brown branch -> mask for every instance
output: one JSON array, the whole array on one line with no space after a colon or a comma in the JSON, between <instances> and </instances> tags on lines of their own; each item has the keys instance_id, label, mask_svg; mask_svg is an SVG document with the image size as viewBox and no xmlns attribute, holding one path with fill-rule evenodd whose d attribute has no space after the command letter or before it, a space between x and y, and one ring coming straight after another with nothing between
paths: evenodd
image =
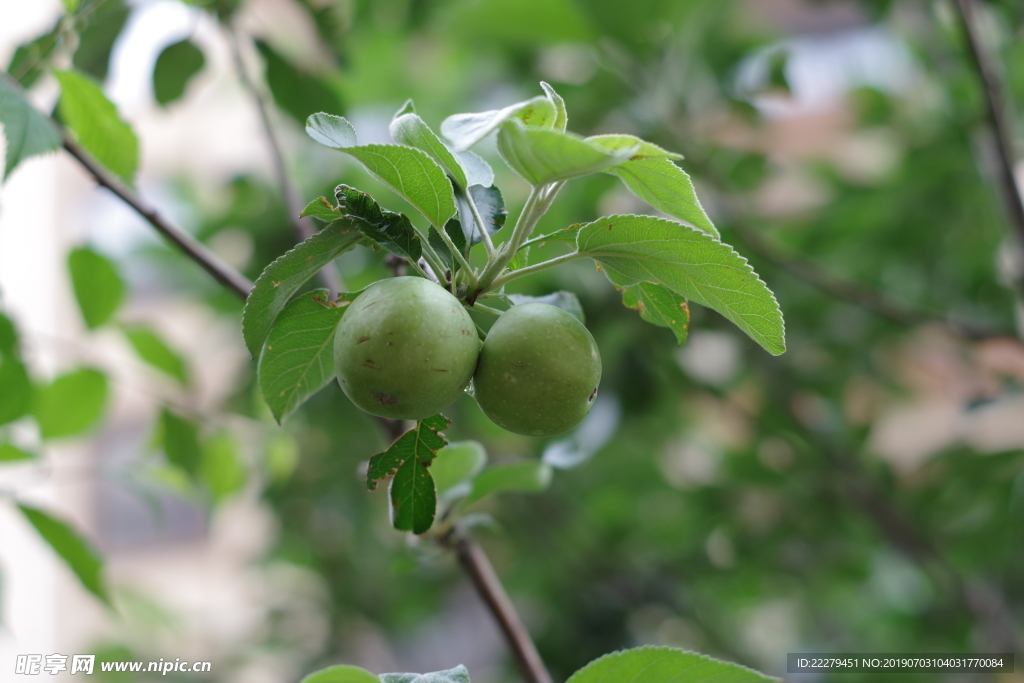
<instances>
[{"instance_id":1,"label":"brown branch","mask_svg":"<svg viewBox=\"0 0 1024 683\"><path fill-rule=\"evenodd\" d=\"M1024 249L1024 199L1017 184L1014 171L1015 159L1013 148L1013 138L1006 112L1001 86L993 64L981 41L975 18L975 0L955 0L964 33L971 62L984 95L986 106L986 114L994 139L997 162L997 173L1007 214L1020 249ZM1017 273L1017 285L1024 288L1024 274Z\"/></svg>"},{"instance_id":2,"label":"brown branch","mask_svg":"<svg viewBox=\"0 0 1024 683\"><path fill-rule=\"evenodd\" d=\"M231 47L234 62L241 84L250 97L258 113L262 129L269 148L276 181L285 204L287 213L298 243L308 239L317 232L310 218L300 218L303 207L298 193L288 174L283 151L271 121L268 106L259 88L249 75L246 69L240 46L240 40L234 29L227 27L226 31ZM328 266L317 273L321 283L333 293L344 291L344 284L334 267Z\"/></svg>"},{"instance_id":3,"label":"brown branch","mask_svg":"<svg viewBox=\"0 0 1024 683\"><path fill-rule=\"evenodd\" d=\"M500 627L522 673L529 683L553 683L551 678L528 632L519 617L499 578L485 553L468 533L457 529L440 538L440 543L453 550L461 566L472 582L475 589L490 611Z\"/></svg>"},{"instance_id":4,"label":"brown branch","mask_svg":"<svg viewBox=\"0 0 1024 683\"><path fill-rule=\"evenodd\" d=\"M70 138L66 130L59 128L63 140L63 147L89 172L99 185L107 188L132 208L168 240L187 256L210 274L218 282L241 299L246 300L253 286L252 282L239 272L225 263L204 245L189 234L169 223L154 209L148 206L117 177L96 161L80 146Z\"/></svg>"}]
</instances>

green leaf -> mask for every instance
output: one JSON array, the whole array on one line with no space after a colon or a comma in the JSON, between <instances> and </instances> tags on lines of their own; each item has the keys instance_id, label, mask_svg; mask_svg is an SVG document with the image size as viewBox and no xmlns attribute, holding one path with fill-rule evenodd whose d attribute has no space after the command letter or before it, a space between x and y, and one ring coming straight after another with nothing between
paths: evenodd
<instances>
[{"instance_id":1,"label":"green leaf","mask_svg":"<svg viewBox=\"0 0 1024 683\"><path fill-rule=\"evenodd\" d=\"M508 215L501 192L496 186L471 185L469 189L469 193L489 235L494 235L504 226ZM458 207L458 212L464 235L464 239L472 246L482 241L482 237L466 197L459 192L456 196Z\"/></svg>"},{"instance_id":2,"label":"green leaf","mask_svg":"<svg viewBox=\"0 0 1024 683\"><path fill-rule=\"evenodd\" d=\"M514 305L518 305L526 303L542 303L554 306L563 310L569 313L578 319L581 323L585 323L585 318L582 306L578 298L574 293L566 291L559 291L541 296L531 296L519 294L509 294L508 298Z\"/></svg>"},{"instance_id":3,"label":"green leaf","mask_svg":"<svg viewBox=\"0 0 1024 683\"><path fill-rule=\"evenodd\" d=\"M93 427L103 414L105 408L108 392L107 380L104 374L97 370L89 368L81 368L58 377L51 384L36 391L34 406L34 413L40 428L42 439L50 439L77 435Z\"/></svg>"},{"instance_id":4,"label":"green leaf","mask_svg":"<svg viewBox=\"0 0 1024 683\"><path fill-rule=\"evenodd\" d=\"M545 490L550 484L552 477L552 468L547 464L540 461L526 461L516 463L491 467L483 471L474 479L472 492L466 500L466 505L471 504L493 493L505 491L528 493L537 493Z\"/></svg>"},{"instance_id":5,"label":"green leaf","mask_svg":"<svg viewBox=\"0 0 1024 683\"><path fill-rule=\"evenodd\" d=\"M421 534L426 532L432 525L436 508L436 492L434 482L428 469L438 450L448 444L442 433L452 422L440 414L417 421L415 427L401 436L385 451L371 457L367 474L367 485L370 490L375 489L378 480L394 474L390 488L390 495L392 506L392 523L396 529Z\"/></svg>"},{"instance_id":6,"label":"green leaf","mask_svg":"<svg viewBox=\"0 0 1024 683\"><path fill-rule=\"evenodd\" d=\"M124 327L124 331L128 340L141 359L153 367L167 374L176 379L183 385L187 385L189 381L187 366L181 356L168 346L164 340L151 328L138 325Z\"/></svg>"},{"instance_id":7,"label":"green leaf","mask_svg":"<svg viewBox=\"0 0 1024 683\"><path fill-rule=\"evenodd\" d=\"M27 370L23 363L17 357L12 351L0 355L0 425L7 424L16 420L29 413L32 408L33 398L33 386Z\"/></svg>"},{"instance_id":8,"label":"green leaf","mask_svg":"<svg viewBox=\"0 0 1024 683\"><path fill-rule=\"evenodd\" d=\"M567 227L546 235L529 240L529 243L543 245L549 242L558 242L574 245L575 247L579 230L585 224L574 224Z\"/></svg>"},{"instance_id":9,"label":"green leaf","mask_svg":"<svg viewBox=\"0 0 1024 683\"><path fill-rule=\"evenodd\" d=\"M414 113L406 113L394 119L390 125L390 133L395 142L422 150L437 162L448 176L455 182L458 187L464 190L468 187L467 177L464 169L453 154L419 116Z\"/></svg>"},{"instance_id":10,"label":"green leaf","mask_svg":"<svg viewBox=\"0 0 1024 683\"><path fill-rule=\"evenodd\" d=\"M565 131L567 127L567 113L565 103L563 99L555 90L552 86L547 83L542 81L540 85L547 97L555 107L556 115L553 126L556 130Z\"/></svg>"},{"instance_id":11,"label":"green leaf","mask_svg":"<svg viewBox=\"0 0 1024 683\"><path fill-rule=\"evenodd\" d=\"M132 184L139 158L138 141L130 126L120 118L116 108L105 96L99 84L83 73L72 71L55 72L61 86L59 106L62 119L77 136L80 143L92 156L127 183Z\"/></svg>"},{"instance_id":12,"label":"green leaf","mask_svg":"<svg viewBox=\"0 0 1024 683\"><path fill-rule=\"evenodd\" d=\"M205 483L210 492L214 502L219 502L228 496L237 491L244 485L246 477L245 469L239 461L237 444L229 432L221 432L206 441L203 451L202 463L200 469L201 480Z\"/></svg>"},{"instance_id":13,"label":"green leaf","mask_svg":"<svg viewBox=\"0 0 1024 683\"><path fill-rule=\"evenodd\" d=\"M342 217L340 210L332 205L325 197L320 197L312 201L304 208L299 217L314 217L329 223Z\"/></svg>"},{"instance_id":14,"label":"green leaf","mask_svg":"<svg viewBox=\"0 0 1024 683\"><path fill-rule=\"evenodd\" d=\"M187 474L194 479L199 475L203 459L203 449L200 443L198 427L191 421L176 414L165 407L161 412L160 424L161 442L163 450L169 462L177 466Z\"/></svg>"},{"instance_id":15,"label":"green leaf","mask_svg":"<svg viewBox=\"0 0 1024 683\"><path fill-rule=\"evenodd\" d=\"M19 509L42 537L67 564L85 588L107 605L110 605L107 589L102 575L103 567L102 561L92 546L67 524L36 508L19 504Z\"/></svg>"},{"instance_id":16,"label":"green leaf","mask_svg":"<svg viewBox=\"0 0 1024 683\"><path fill-rule=\"evenodd\" d=\"M154 97L159 104L164 106L182 97L190 79L203 69L205 62L205 58L201 49L196 46L191 40L186 39L168 46L161 53L157 59L153 74L153 85Z\"/></svg>"},{"instance_id":17,"label":"green leaf","mask_svg":"<svg viewBox=\"0 0 1024 683\"><path fill-rule=\"evenodd\" d=\"M607 151L590 144L581 137L571 133L526 126L517 120L511 120L503 124L498 133L498 150L507 164L530 184L535 186L581 176L611 168L629 159L637 148L629 147L613 151Z\"/></svg>"},{"instance_id":18,"label":"green leaf","mask_svg":"<svg viewBox=\"0 0 1024 683\"><path fill-rule=\"evenodd\" d=\"M717 238L721 237L701 206L689 176L669 159L646 159L630 160L608 171L619 177L633 193L659 211L678 219Z\"/></svg>"},{"instance_id":19,"label":"green leaf","mask_svg":"<svg viewBox=\"0 0 1024 683\"><path fill-rule=\"evenodd\" d=\"M320 144L339 150L358 145L356 134L350 123L343 117L325 113L317 113L310 116L306 122L306 129L307 135Z\"/></svg>"},{"instance_id":20,"label":"green leaf","mask_svg":"<svg viewBox=\"0 0 1024 683\"><path fill-rule=\"evenodd\" d=\"M303 678L300 683L380 683L380 679L368 671L354 666L336 665L315 672Z\"/></svg>"},{"instance_id":21,"label":"green leaf","mask_svg":"<svg viewBox=\"0 0 1024 683\"><path fill-rule=\"evenodd\" d=\"M774 355L785 352L783 317L774 296L745 260L730 247L704 232L675 222L650 216L606 216L581 228L577 237L578 252L599 262L614 285L625 288L642 282L653 282L664 285L685 298L716 310Z\"/></svg>"},{"instance_id":22,"label":"green leaf","mask_svg":"<svg viewBox=\"0 0 1024 683\"><path fill-rule=\"evenodd\" d=\"M266 42L257 39L256 45L266 65L265 79L277 106L301 124L305 123L308 117L316 112L332 111L337 112L344 111L345 106L335 89L320 77L297 68L277 52Z\"/></svg>"},{"instance_id":23,"label":"green leaf","mask_svg":"<svg viewBox=\"0 0 1024 683\"><path fill-rule=\"evenodd\" d=\"M79 5L79 0L62 0L66 12L70 14L76 11Z\"/></svg>"},{"instance_id":24,"label":"green leaf","mask_svg":"<svg viewBox=\"0 0 1024 683\"><path fill-rule=\"evenodd\" d=\"M33 454L8 443L2 443L0 446L0 462L10 462L33 459Z\"/></svg>"},{"instance_id":25,"label":"green leaf","mask_svg":"<svg viewBox=\"0 0 1024 683\"><path fill-rule=\"evenodd\" d=\"M451 252L447 245L435 228L430 227L428 233L428 242L452 273L456 272L462 266ZM467 250L463 228L457 219L450 219L445 227L445 231L461 254L465 254Z\"/></svg>"},{"instance_id":26,"label":"green leaf","mask_svg":"<svg viewBox=\"0 0 1024 683\"><path fill-rule=\"evenodd\" d=\"M80 23L85 16L87 24L78 31L78 44L71 62L75 68L92 76L102 83L107 78L113 46L124 27L130 14L130 9L123 0L105 0L91 3L91 11L79 13L77 18Z\"/></svg>"},{"instance_id":27,"label":"green leaf","mask_svg":"<svg viewBox=\"0 0 1024 683\"><path fill-rule=\"evenodd\" d=\"M623 288L623 304L628 308L639 311L642 319L655 325L669 328L675 334L678 344L682 345L687 339L690 315L686 299L665 286L650 282L638 282L640 283Z\"/></svg>"},{"instance_id":28,"label":"green leaf","mask_svg":"<svg viewBox=\"0 0 1024 683\"><path fill-rule=\"evenodd\" d=\"M18 356L18 334L13 322L5 315L0 312L0 358L7 354Z\"/></svg>"},{"instance_id":29,"label":"green leaf","mask_svg":"<svg viewBox=\"0 0 1024 683\"><path fill-rule=\"evenodd\" d=\"M587 143L610 152L616 152L628 149L634 150L630 158L634 160L648 158L683 159L682 155L665 150L659 146L632 135L620 134L608 134L592 136L585 138Z\"/></svg>"},{"instance_id":30,"label":"green leaf","mask_svg":"<svg viewBox=\"0 0 1024 683\"><path fill-rule=\"evenodd\" d=\"M453 115L444 120L441 125L441 134L451 142L456 152L466 151L508 120L515 118L530 126L553 128L557 119L556 107L547 96L539 96L534 98L511 105L499 110L493 110L477 113L466 113Z\"/></svg>"},{"instance_id":31,"label":"green leaf","mask_svg":"<svg viewBox=\"0 0 1024 683\"><path fill-rule=\"evenodd\" d=\"M431 467L431 473L434 479L437 491L441 495L457 486L475 477L484 467L487 461L487 455L483 445L476 441L462 441L449 444L438 451Z\"/></svg>"},{"instance_id":32,"label":"green leaf","mask_svg":"<svg viewBox=\"0 0 1024 683\"><path fill-rule=\"evenodd\" d=\"M265 340L277 316L295 292L321 269L343 253L351 249L364 237L348 220L339 220L331 223L320 231L268 265L257 280L246 302L242 316L242 328L246 346L254 358L258 356Z\"/></svg>"},{"instance_id":33,"label":"green leaf","mask_svg":"<svg viewBox=\"0 0 1024 683\"><path fill-rule=\"evenodd\" d=\"M115 265L104 256L88 248L83 247L72 250L67 259L75 296L88 329L94 329L106 323L119 307L124 297L125 285Z\"/></svg>"},{"instance_id":34,"label":"green leaf","mask_svg":"<svg viewBox=\"0 0 1024 683\"><path fill-rule=\"evenodd\" d=\"M405 215L382 209L370 195L345 185L339 185L336 189L336 197L340 210L360 230L370 239L390 252L403 257L414 263L419 259L422 253L422 244L419 234Z\"/></svg>"},{"instance_id":35,"label":"green leaf","mask_svg":"<svg viewBox=\"0 0 1024 683\"><path fill-rule=\"evenodd\" d=\"M379 678L380 683L470 683L468 672L465 666L461 665L453 669L423 674L407 673L389 673L381 674Z\"/></svg>"},{"instance_id":36,"label":"green leaf","mask_svg":"<svg viewBox=\"0 0 1024 683\"><path fill-rule=\"evenodd\" d=\"M591 662L571 676L567 683L766 683L779 680L742 666L717 660L707 656L668 647L646 646L612 653Z\"/></svg>"},{"instance_id":37,"label":"green leaf","mask_svg":"<svg viewBox=\"0 0 1024 683\"><path fill-rule=\"evenodd\" d=\"M4 78L0 78L0 121L3 125L3 131L7 146L4 173L4 180L24 160L34 156L59 149L62 145L62 138L50 119L36 110L20 91L13 86Z\"/></svg>"},{"instance_id":38,"label":"green leaf","mask_svg":"<svg viewBox=\"0 0 1024 683\"><path fill-rule=\"evenodd\" d=\"M30 89L49 65L47 57L63 47L66 42L63 19L58 19L50 31L28 42L19 45L15 51L6 69L7 73L23 88Z\"/></svg>"},{"instance_id":39,"label":"green leaf","mask_svg":"<svg viewBox=\"0 0 1024 683\"><path fill-rule=\"evenodd\" d=\"M267 339L266 346L259 360L258 375L260 389L276 420L280 423L302 404L305 400L324 386L334 377L333 342L337 326L348 306L361 292L342 294L338 302L330 302L330 292L324 288L303 294L292 301L279 315Z\"/></svg>"}]
</instances>

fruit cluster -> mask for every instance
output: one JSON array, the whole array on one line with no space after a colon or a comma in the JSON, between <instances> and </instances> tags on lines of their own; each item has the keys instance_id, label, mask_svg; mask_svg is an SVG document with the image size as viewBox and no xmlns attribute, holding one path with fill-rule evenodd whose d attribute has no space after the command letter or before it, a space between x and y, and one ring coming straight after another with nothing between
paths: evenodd
<instances>
[{"instance_id":1,"label":"fruit cluster","mask_svg":"<svg viewBox=\"0 0 1024 683\"><path fill-rule=\"evenodd\" d=\"M335 335L335 364L339 383L349 399L368 414L395 419L421 419L436 414L454 402L472 379L477 404L492 421L511 432L533 436L551 436L572 429L587 415L596 395L602 370L597 345L585 326L565 310L543 303L520 304L501 314L481 344L473 319L463 304L441 286L420 277L396 277L374 283L350 304Z\"/></svg>"}]
</instances>

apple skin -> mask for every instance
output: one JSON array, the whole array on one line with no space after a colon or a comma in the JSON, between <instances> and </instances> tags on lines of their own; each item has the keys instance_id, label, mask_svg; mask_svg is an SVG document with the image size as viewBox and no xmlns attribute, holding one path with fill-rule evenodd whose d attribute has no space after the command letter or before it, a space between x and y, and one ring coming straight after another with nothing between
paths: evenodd
<instances>
[{"instance_id":1,"label":"apple skin","mask_svg":"<svg viewBox=\"0 0 1024 683\"><path fill-rule=\"evenodd\" d=\"M420 277L396 277L379 281L369 287L351 303L341 320L335 338L335 366L339 383L346 396L358 407L371 415L396 419L421 419L437 414L456 400L470 381L477 361L480 345L474 322L462 304L439 285Z\"/></svg>"},{"instance_id":2,"label":"apple skin","mask_svg":"<svg viewBox=\"0 0 1024 683\"><path fill-rule=\"evenodd\" d=\"M480 408L496 424L515 433L532 436L552 436L565 432L579 424L588 413L596 395L601 375L601 361L597 345L592 335L580 321L562 309L544 303L528 303L514 306L500 316L491 329L483 345L474 378L475 397Z\"/></svg>"}]
</instances>

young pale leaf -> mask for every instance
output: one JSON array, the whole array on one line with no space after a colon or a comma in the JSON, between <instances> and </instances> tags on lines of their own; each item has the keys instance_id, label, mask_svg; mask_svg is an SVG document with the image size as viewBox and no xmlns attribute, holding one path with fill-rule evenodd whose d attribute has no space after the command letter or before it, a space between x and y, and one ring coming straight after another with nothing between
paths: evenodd
<instances>
[{"instance_id":1,"label":"young pale leaf","mask_svg":"<svg viewBox=\"0 0 1024 683\"><path fill-rule=\"evenodd\" d=\"M578 252L599 262L614 285L625 288L645 281L662 284L683 297L716 310L774 355L785 352L783 317L774 296L745 260L730 247L702 231L671 221L650 216L606 216L581 228L577 237Z\"/></svg>"},{"instance_id":2,"label":"young pale leaf","mask_svg":"<svg viewBox=\"0 0 1024 683\"><path fill-rule=\"evenodd\" d=\"M200 478L206 485L214 501L219 502L231 494L239 490L245 483L246 473L237 455L238 447L233 437L227 432L222 432L207 440L203 452L203 457L200 469Z\"/></svg>"},{"instance_id":3,"label":"young pale leaf","mask_svg":"<svg viewBox=\"0 0 1024 683\"><path fill-rule=\"evenodd\" d=\"M121 119L114 104L107 99L98 83L82 73L74 71L55 72L61 86L61 96L59 102L61 117L76 135L84 148L101 163L127 183L132 184L139 158L138 141L130 126Z\"/></svg>"},{"instance_id":4,"label":"young pale leaf","mask_svg":"<svg viewBox=\"0 0 1024 683\"><path fill-rule=\"evenodd\" d=\"M380 675L380 683L470 683L468 672L465 666L461 665L453 669L423 674L407 673L388 673Z\"/></svg>"},{"instance_id":5,"label":"young pale leaf","mask_svg":"<svg viewBox=\"0 0 1024 683\"><path fill-rule=\"evenodd\" d=\"M685 298L665 286L650 282L641 282L622 288L624 305L639 312L642 319L655 325L668 328L675 334L678 344L682 345L687 339L690 315Z\"/></svg>"},{"instance_id":6,"label":"young pale leaf","mask_svg":"<svg viewBox=\"0 0 1024 683\"><path fill-rule=\"evenodd\" d=\"M493 170L488 162L476 154L470 151L463 151L454 153L457 159L464 170L467 180L468 186L478 185L488 187L494 184L494 174Z\"/></svg>"},{"instance_id":7,"label":"young pale leaf","mask_svg":"<svg viewBox=\"0 0 1024 683\"><path fill-rule=\"evenodd\" d=\"M3 124L3 133L6 140L6 156L4 172L4 180L24 160L34 156L59 149L62 144L62 138L50 119L36 110L17 88L8 82L7 78L0 78L0 124Z\"/></svg>"},{"instance_id":8,"label":"young pale leaf","mask_svg":"<svg viewBox=\"0 0 1024 683\"><path fill-rule=\"evenodd\" d=\"M390 496L393 510L392 523L396 529L421 534L426 532L432 525L436 509L436 492L434 482L428 469L438 450L448 444L442 433L452 422L440 414L417 422L416 426L401 436L385 451L371 457L367 474L367 485L370 490L376 489L376 481L394 474L390 488Z\"/></svg>"},{"instance_id":9,"label":"young pale leaf","mask_svg":"<svg viewBox=\"0 0 1024 683\"><path fill-rule=\"evenodd\" d=\"M328 147L336 149L342 149L358 145L355 131L349 122L343 117L325 113L315 113L308 118L306 124L306 133L314 140Z\"/></svg>"},{"instance_id":10,"label":"young pale leaf","mask_svg":"<svg viewBox=\"0 0 1024 683\"><path fill-rule=\"evenodd\" d=\"M339 185L336 189L336 196L340 211L366 236L385 249L414 263L419 259L422 253L422 243L419 235L406 215L382 209L370 195L345 185Z\"/></svg>"},{"instance_id":11,"label":"young pale leaf","mask_svg":"<svg viewBox=\"0 0 1024 683\"><path fill-rule=\"evenodd\" d=\"M490 494L505 491L528 493L540 493L549 487L552 477L552 468L546 463L539 461L526 461L488 468L474 478L472 492L466 500L467 505L477 501Z\"/></svg>"},{"instance_id":12,"label":"young pale leaf","mask_svg":"<svg viewBox=\"0 0 1024 683\"><path fill-rule=\"evenodd\" d=\"M334 377L333 344L336 329L348 305L359 293L343 293L338 301L332 303L328 289L321 289L305 293L294 300L280 313L267 339L265 348L259 359L258 376L260 389L276 420L281 423L310 396L321 389Z\"/></svg>"},{"instance_id":13,"label":"young pale leaf","mask_svg":"<svg viewBox=\"0 0 1024 683\"><path fill-rule=\"evenodd\" d=\"M504 123L498 132L498 150L505 162L519 175L532 185L536 186L581 176L611 168L629 159L638 147L630 147L613 151L604 150L590 144L581 137L570 133L527 126L518 120L513 119Z\"/></svg>"},{"instance_id":14,"label":"young pale leaf","mask_svg":"<svg viewBox=\"0 0 1024 683\"><path fill-rule=\"evenodd\" d=\"M380 683L380 678L362 668L344 665L336 665L315 672L303 678L300 683Z\"/></svg>"},{"instance_id":15,"label":"young pale leaf","mask_svg":"<svg viewBox=\"0 0 1024 683\"><path fill-rule=\"evenodd\" d=\"M343 253L351 249L363 239L362 233L354 227L349 220L339 220L331 223L317 233L271 263L258 278L246 302L242 316L242 329L246 345L254 359L258 356L265 340L277 316L295 292L321 269Z\"/></svg>"},{"instance_id":16,"label":"young pale leaf","mask_svg":"<svg viewBox=\"0 0 1024 683\"><path fill-rule=\"evenodd\" d=\"M508 299L515 305L527 303L542 303L554 306L563 310L569 313L578 319L581 323L585 323L585 318L581 303L574 293L566 291L559 291L538 297L519 294L512 294L508 295Z\"/></svg>"},{"instance_id":17,"label":"young pale leaf","mask_svg":"<svg viewBox=\"0 0 1024 683\"><path fill-rule=\"evenodd\" d=\"M0 425L7 424L16 420L29 413L32 408L33 398L33 386L27 370L21 360L12 352L6 352L0 355Z\"/></svg>"},{"instance_id":18,"label":"young pale leaf","mask_svg":"<svg viewBox=\"0 0 1024 683\"><path fill-rule=\"evenodd\" d=\"M483 445L475 441L462 441L449 444L438 451L431 466L431 470L438 493L442 494L460 484L475 477L484 467L487 461L487 455Z\"/></svg>"},{"instance_id":19,"label":"young pale leaf","mask_svg":"<svg viewBox=\"0 0 1024 683\"><path fill-rule=\"evenodd\" d=\"M69 254L68 264L75 296L88 329L93 329L107 322L117 309L123 299L125 286L122 279L113 263L102 255L88 248L76 248Z\"/></svg>"},{"instance_id":20,"label":"young pale leaf","mask_svg":"<svg viewBox=\"0 0 1024 683\"><path fill-rule=\"evenodd\" d=\"M701 206L689 176L669 159L649 158L628 161L608 171L619 177L633 193L659 211L678 219L717 238L721 237Z\"/></svg>"},{"instance_id":21,"label":"young pale leaf","mask_svg":"<svg viewBox=\"0 0 1024 683\"><path fill-rule=\"evenodd\" d=\"M191 421L174 413L165 407L161 412L160 429L162 446L168 461L177 466L187 474L194 479L199 475L203 457L203 449L200 442L198 426Z\"/></svg>"},{"instance_id":22,"label":"young pale leaf","mask_svg":"<svg viewBox=\"0 0 1024 683\"><path fill-rule=\"evenodd\" d=\"M103 569L102 561L90 544L68 525L43 511L20 503L17 507L47 543L66 563L86 589L109 606L110 602L105 582L102 575Z\"/></svg>"},{"instance_id":23,"label":"young pale leaf","mask_svg":"<svg viewBox=\"0 0 1024 683\"><path fill-rule=\"evenodd\" d=\"M96 369L82 368L58 377L51 384L36 391L34 412L43 440L77 435L89 429L97 422L104 412L108 391L106 376Z\"/></svg>"},{"instance_id":24,"label":"young pale leaf","mask_svg":"<svg viewBox=\"0 0 1024 683\"><path fill-rule=\"evenodd\" d=\"M369 172L404 198L426 218L435 227L443 226L455 214L456 210L452 185L441 166L426 153L418 149L396 145L362 145L342 150L360 161Z\"/></svg>"},{"instance_id":25,"label":"young pale leaf","mask_svg":"<svg viewBox=\"0 0 1024 683\"><path fill-rule=\"evenodd\" d=\"M415 108L413 100L410 98L399 108L393 116L393 120L398 118L406 114L415 113Z\"/></svg>"},{"instance_id":26,"label":"young pale leaf","mask_svg":"<svg viewBox=\"0 0 1024 683\"><path fill-rule=\"evenodd\" d=\"M153 73L153 90L155 99L160 105L165 106L182 97L189 82L205 65L205 59L202 50L190 40L186 39L170 45L163 50L157 59Z\"/></svg>"},{"instance_id":27,"label":"young pale leaf","mask_svg":"<svg viewBox=\"0 0 1024 683\"><path fill-rule=\"evenodd\" d=\"M567 112L564 100L554 89L551 85L542 81L540 85L544 91L547 97L555 107L556 115L553 126L556 130L565 131L567 127Z\"/></svg>"},{"instance_id":28,"label":"young pale leaf","mask_svg":"<svg viewBox=\"0 0 1024 683\"><path fill-rule=\"evenodd\" d=\"M501 192L496 186L485 187L478 185L472 185L469 189L469 193L489 235L495 235L504 225L508 215ZM482 241L482 236L466 196L461 193L457 193L458 213L465 237L471 246Z\"/></svg>"},{"instance_id":29,"label":"young pale leaf","mask_svg":"<svg viewBox=\"0 0 1024 683\"><path fill-rule=\"evenodd\" d=\"M422 150L437 162L458 187L464 190L468 187L467 177L464 169L453 154L419 116L414 113L406 113L394 119L390 125L390 133L395 142Z\"/></svg>"},{"instance_id":30,"label":"young pale leaf","mask_svg":"<svg viewBox=\"0 0 1024 683\"><path fill-rule=\"evenodd\" d=\"M33 454L20 448L8 443L2 443L0 446L0 463L7 462L11 462L27 460L34 458Z\"/></svg>"},{"instance_id":31,"label":"young pale leaf","mask_svg":"<svg viewBox=\"0 0 1024 683\"><path fill-rule=\"evenodd\" d=\"M442 122L440 130L443 136L451 142L456 152L466 151L504 123L514 117L528 125L549 128L554 127L557 117L555 106L546 96L540 96L499 109L477 113L457 114L449 117Z\"/></svg>"},{"instance_id":32,"label":"young pale leaf","mask_svg":"<svg viewBox=\"0 0 1024 683\"><path fill-rule=\"evenodd\" d=\"M124 328L126 337L141 359L153 367L167 374L176 379L183 385L187 385L189 381L187 367L181 356L171 348L167 344L152 328L136 325Z\"/></svg>"},{"instance_id":33,"label":"young pale leaf","mask_svg":"<svg viewBox=\"0 0 1024 683\"><path fill-rule=\"evenodd\" d=\"M299 218L314 217L329 223L342 217L340 210L332 205L325 197L319 197L308 204L300 214Z\"/></svg>"},{"instance_id":34,"label":"young pale leaf","mask_svg":"<svg viewBox=\"0 0 1024 683\"><path fill-rule=\"evenodd\" d=\"M313 113L325 111L343 111L344 103L332 85L326 79L298 68L262 40L256 40L256 46L266 66L265 79L276 105L301 124Z\"/></svg>"},{"instance_id":35,"label":"young pale leaf","mask_svg":"<svg viewBox=\"0 0 1024 683\"><path fill-rule=\"evenodd\" d=\"M683 159L682 155L668 151L654 144L632 135L620 134L608 134L586 137L585 141L594 146L612 152L628 149L635 149L630 158L634 160L648 158Z\"/></svg>"},{"instance_id":36,"label":"young pale leaf","mask_svg":"<svg viewBox=\"0 0 1024 683\"><path fill-rule=\"evenodd\" d=\"M781 680L770 677L748 668L695 653L668 647L645 646L637 648L611 653L593 661L572 675L566 683L768 683Z\"/></svg>"}]
</instances>

